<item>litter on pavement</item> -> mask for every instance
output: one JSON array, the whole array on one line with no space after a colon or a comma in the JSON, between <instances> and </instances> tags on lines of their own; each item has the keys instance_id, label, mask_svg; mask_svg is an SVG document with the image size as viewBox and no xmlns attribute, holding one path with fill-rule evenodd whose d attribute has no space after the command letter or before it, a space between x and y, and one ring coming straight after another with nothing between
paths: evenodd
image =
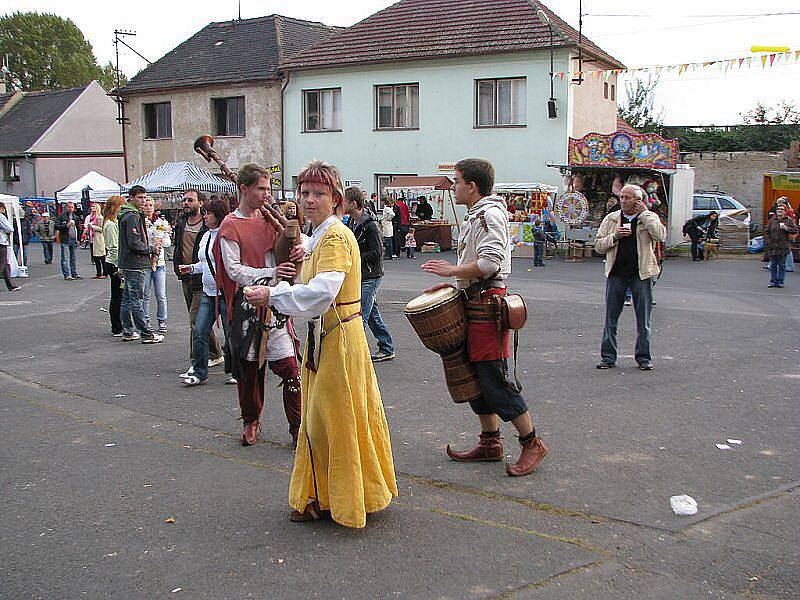
<instances>
[{"instance_id":1,"label":"litter on pavement","mask_svg":"<svg viewBox=\"0 0 800 600\"><path fill-rule=\"evenodd\" d=\"M698 506L696 501L690 496L683 494L685 495L678 495L670 497L671 508L676 515L683 516L688 516L696 514L698 511Z\"/></svg>"}]
</instances>

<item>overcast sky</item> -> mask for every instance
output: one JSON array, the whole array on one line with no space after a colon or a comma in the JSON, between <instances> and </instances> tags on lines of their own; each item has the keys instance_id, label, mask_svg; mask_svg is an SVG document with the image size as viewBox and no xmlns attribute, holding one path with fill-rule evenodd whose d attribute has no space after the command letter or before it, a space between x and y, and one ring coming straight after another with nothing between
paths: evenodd
<instances>
[{"instance_id":1,"label":"overcast sky","mask_svg":"<svg viewBox=\"0 0 800 600\"><path fill-rule=\"evenodd\" d=\"M749 56L751 45L783 45L800 50L800 1L796 0L672 0L668 2L648 0L583 0L585 34L629 67L680 63ZM40 0L0 0L0 12L9 13L15 10L49 12L73 19L89 39L100 62L113 60L113 29L118 28L135 30L138 36L126 39L144 56L154 61L208 23L236 18L239 4L236 0L158 0L138 0L131 2ZM759 60L751 70L722 72L716 69L693 73L662 75L655 102L663 109L666 124L732 124L740 121L739 113L750 108L759 100L770 105L786 99L800 105L800 62L762 70ZM243 19L275 13L342 26L348 26L393 3L385 0L352 0L334 3L329 0L241 0L241 10ZM578 0L550 0L545 4L577 28ZM131 77L146 64L126 49L121 56L122 70ZM799 13L773 16L752 16L788 12Z\"/></svg>"}]
</instances>

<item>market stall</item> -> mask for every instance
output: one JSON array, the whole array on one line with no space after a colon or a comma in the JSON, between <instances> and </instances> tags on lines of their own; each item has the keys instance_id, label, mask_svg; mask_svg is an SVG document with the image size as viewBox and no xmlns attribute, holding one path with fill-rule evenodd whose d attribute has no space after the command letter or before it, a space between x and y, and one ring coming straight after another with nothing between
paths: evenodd
<instances>
[{"instance_id":1,"label":"market stall","mask_svg":"<svg viewBox=\"0 0 800 600\"><path fill-rule=\"evenodd\" d=\"M162 203L163 211L168 215L179 212L182 208L182 197L184 190L195 189L208 194L218 194L225 197L235 198L237 190L235 184L204 170L189 162L168 162L145 174L131 182L121 186L125 192L135 185L143 186L148 193L154 196Z\"/></svg>"},{"instance_id":2,"label":"market stall","mask_svg":"<svg viewBox=\"0 0 800 600\"><path fill-rule=\"evenodd\" d=\"M611 134L590 133L579 139L569 138L568 165L550 165L559 169L563 176L563 190L555 202L554 209L564 226L566 239L589 249L593 246L594 238L602 220L609 211L618 208L618 196L624 184L640 185L646 192L645 202L649 209L657 213L667 228L666 247L677 246L683 242L682 226L692 215L692 203L694 188L694 169L687 164L678 164L678 145L676 140L667 140L656 134L642 134L619 130Z\"/></svg>"},{"instance_id":3,"label":"market stall","mask_svg":"<svg viewBox=\"0 0 800 600\"><path fill-rule=\"evenodd\" d=\"M502 197L506 200L509 216L509 232L512 245L513 257L518 258L533 258L533 233L535 221L546 219L555 199L558 189L557 187L536 182L530 183L496 183L493 189L493 193Z\"/></svg>"},{"instance_id":4,"label":"market stall","mask_svg":"<svg viewBox=\"0 0 800 600\"><path fill-rule=\"evenodd\" d=\"M12 249L7 252L7 262L10 268L10 275L13 277L28 277L27 267L20 266L24 261L24 246L22 243L22 230L21 221L23 213L19 198L15 196L0 194L0 200L4 205L7 218L14 228L13 235L17 237L16 247L21 255L17 256ZM12 241L11 248L16 246Z\"/></svg>"},{"instance_id":5,"label":"market stall","mask_svg":"<svg viewBox=\"0 0 800 600\"><path fill-rule=\"evenodd\" d=\"M457 238L459 217L454 200L452 179L443 176L408 176L398 177L393 180L390 186L384 188L384 193L393 200L403 199L408 206L411 216L410 226L414 227L418 250L422 250L426 243L434 245L443 251L452 249L453 235ZM419 220L414 216L420 196L424 196L433 208L433 217L428 220Z\"/></svg>"},{"instance_id":6,"label":"market stall","mask_svg":"<svg viewBox=\"0 0 800 600\"><path fill-rule=\"evenodd\" d=\"M105 202L107 198L113 195L119 195L121 190L120 184L94 171L90 171L80 178L56 193L56 199L59 204L63 204L67 202L79 203L86 202Z\"/></svg>"}]
</instances>

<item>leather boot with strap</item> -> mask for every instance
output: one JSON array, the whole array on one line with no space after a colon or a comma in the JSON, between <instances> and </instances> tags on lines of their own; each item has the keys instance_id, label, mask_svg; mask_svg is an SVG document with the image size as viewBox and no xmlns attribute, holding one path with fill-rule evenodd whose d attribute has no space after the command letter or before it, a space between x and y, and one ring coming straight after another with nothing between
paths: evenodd
<instances>
[{"instance_id":1,"label":"leather boot with strap","mask_svg":"<svg viewBox=\"0 0 800 600\"><path fill-rule=\"evenodd\" d=\"M460 452L452 450L449 444L447 447L447 453L449 457L455 461L462 462L494 462L501 461L504 456L503 446L501 440L500 431L489 433L481 433L478 444L472 449L468 451Z\"/></svg>"},{"instance_id":2,"label":"leather boot with strap","mask_svg":"<svg viewBox=\"0 0 800 600\"><path fill-rule=\"evenodd\" d=\"M506 464L506 471L509 476L523 476L528 475L534 471L538 465L548 453L548 448L540 438L537 436L534 438L520 442L522 449L521 454L517 462L514 465Z\"/></svg>"}]
</instances>

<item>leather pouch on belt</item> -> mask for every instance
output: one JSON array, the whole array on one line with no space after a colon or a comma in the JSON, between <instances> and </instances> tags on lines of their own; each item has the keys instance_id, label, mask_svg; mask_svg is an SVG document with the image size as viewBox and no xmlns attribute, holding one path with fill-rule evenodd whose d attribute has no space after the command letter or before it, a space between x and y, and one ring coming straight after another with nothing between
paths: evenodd
<instances>
[{"instance_id":1,"label":"leather pouch on belt","mask_svg":"<svg viewBox=\"0 0 800 600\"><path fill-rule=\"evenodd\" d=\"M527 310L525 302L521 295L517 294L510 294L503 296L493 296L497 305L497 313L499 317L501 330L519 330L523 328L527 321Z\"/></svg>"}]
</instances>

